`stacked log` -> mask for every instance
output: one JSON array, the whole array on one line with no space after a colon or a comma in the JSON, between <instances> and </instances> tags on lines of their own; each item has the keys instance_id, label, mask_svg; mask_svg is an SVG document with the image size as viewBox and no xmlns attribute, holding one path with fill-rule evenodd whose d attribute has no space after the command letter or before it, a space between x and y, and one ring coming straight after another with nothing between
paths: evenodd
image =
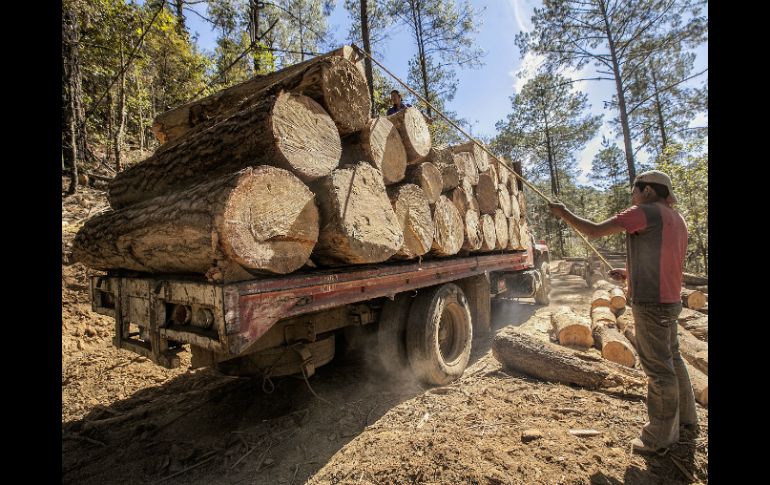
<instances>
[{"instance_id":1,"label":"stacked log","mask_svg":"<svg viewBox=\"0 0 770 485\"><path fill-rule=\"evenodd\" d=\"M342 140L342 152L340 160L341 165L352 164L362 161L366 161L382 172L384 183L388 185L402 181L405 176L407 158L406 151L398 131L386 117L381 116L370 120L363 129L347 137Z\"/></svg>"},{"instance_id":2,"label":"stacked log","mask_svg":"<svg viewBox=\"0 0 770 485\"><path fill-rule=\"evenodd\" d=\"M585 349L593 346L594 342L591 327L591 322L587 319L575 313L566 307L562 307L550 316L551 318L554 336L561 345L581 348Z\"/></svg>"},{"instance_id":3,"label":"stacked log","mask_svg":"<svg viewBox=\"0 0 770 485\"><path fill-rule=\"evenodd\" d=\"M421 112L415 107L409 107L390 116L388 118L398 130L407 153L407 163L411 165L419 162L427 156L431 149L431 136L425 119Z\"/></svg>"},{"instance_id":4,"label":"stacked log","mask_svg":"<svg viewBox=\"0 0 770 485\"><path fill-rule=\"evenodd\" d=\"M400 227L403 233L403 244L396 254L407 258L412 258L424 255L430 250L433 240L435 227L429 201L421 187L408 183L390 187L388 193L391 203Z\"/></svg>"},{"instance_id":5,"label":"stacked log","mask_svg":"<svg viewBox=\"0 0 770 485\"><path fill-rule=\"evenodd\" d=\"M592 298L591 307L593 309L600 306L610 308L611 299L610 294L607 290L601 289L597 289L593 294Z\"/></svg>"},{"instance_id":6,"label":"stacked log","mask_svg":"<svg viewBox=\"0 0 770 485\"><path fill-rule=\"evenodd\" d=\"M421 187L429 204L433 204L437 201L443 190L443 180L441 172L433 163L425 162L415 165L411 165L406 175L406 180Z\"/></svg>"},{"instance_id":7,"label":"stacked log","mask_svg":"<svg viewBox=\"0 0 770 485\"><path fill-rule=\"evenodd\" d=\"M467 251L476 251L481 249L483 235L482 235L481 230L480 215L478 211L468 210L465 214L464 219L465 233L462 248Z\"/></svg>"},{"instance_id":8,"label":"stacked log","mask_svg":"<svg viewBox=\"0 0 770 485\"><path fill-rule=\"evenodd\" d=\"M487 214L481 215L482 242L481 251L490 251L495 250L498 244L497 231L495 221L496 219ZM504 234L507 235L507 226L506 224Z\"/></svg>"},{"instance_id":9,"label":"stacked log","mask_svg":"<svg viewBox=\"0 0 770 485\"><path fill-rule=\"evenodd\" d=\"M593 336L596 342L598 348L601 352L604 359L629 367L634 367L637 360L637 356L633 345L626 339L624 335L614 328L611 328L602 324L597 324L593 330Z\"/></svg>"},{"instance_id":10,"label":"stacked log","mask_svg":"<svg viewBox=\"0 0 770 485\"><path fill-rule=\"evenodd\" d=\"M625 293L622 289L618 287L613 287L610 292L610 307L613 311L617 312L625 308L626 304L626 298Z\"/></svg>"},{"instance_id":11,"label":"stacked log","mask_svg":"<svg viewBox=\"0 0 770 485\"><path fill-rule=\"evenodd\" d=\"M478 202L479 209L482 214L494 214L500 203L498 198L497 183L497 179L496 174L490 169L478 175L478 182L475 188L475 195ZM510 204L507 205L510 213Z\"/></svg>"},{"instance_id":12,"label":"stacked log","mask_svg":"<svg viewBox=\"0 0 770 485\"><path fill-rule=\"evenodd\" d=\"M494 224L497 242L496 243L496 249L510 249L510 244L509 240L510 236L510 230L507 219L501 209L496 209L494 216Z\"/></svg>"},{"instance_id":13,"label":"stacked log","mask_svg":"<svg viewBox=\"0 0 770 485\"><path fill-rule=\"evenodd\" d=\"M465 153L469 154L468 158L472 160L477 169L477 173L485 172L489 166L489 158L486 152L473 142L470 141L465 143L454 146L451 148L454 154Z\"/></svg>"},{"instance_id":14,"label":"stacked log","mask_svg":"<svg viewBox=\"0 0 770 485\"><path fill-rule=\"evenodd\" d=\"M459 212L453 203L442 194L434 206L433 213L433 217L435 226L434 235L431 252L436 255L441 256L450 256L456 254L462 247L464 240L464 229L463 220Z\"/></svg>"},{"instance_id":15,"label":"stacked log","mask_svg":"<svg viewBox=\"0 0 770 485\"><path fill-rule=\"evenodd\" d=\"M707 303L705 295L701 292L697 290L693 290L682 288L681 291L681 297L683 306L695 310L699 310L705 307Z\"/></svg>"}]
</instances>

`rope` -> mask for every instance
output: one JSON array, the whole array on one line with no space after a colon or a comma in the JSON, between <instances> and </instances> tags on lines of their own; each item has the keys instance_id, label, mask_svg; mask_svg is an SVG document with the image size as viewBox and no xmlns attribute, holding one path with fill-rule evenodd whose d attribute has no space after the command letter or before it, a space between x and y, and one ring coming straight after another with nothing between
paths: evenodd
<instances>
[{"instance_id":1,"label":"rope","mask_svg":"<svg viewBox=\"0 0 770 485\"><path fill-rule=\"evenodd\" d=\"M528 187L547 202L551 204L551 200L536 187L517 173L503 161L490 151L483 145L426 100L413 90L403 81L385 67L368 53L361 49L356 44L351 47L358 53L367 57L412 94L438 114L452 126L464 135L470 141L480 148L521 181ZM609 263L587 239L583 234L570 224L568 224L586 244L610 270L612 267Z\"/></svg>"}]
</instances>

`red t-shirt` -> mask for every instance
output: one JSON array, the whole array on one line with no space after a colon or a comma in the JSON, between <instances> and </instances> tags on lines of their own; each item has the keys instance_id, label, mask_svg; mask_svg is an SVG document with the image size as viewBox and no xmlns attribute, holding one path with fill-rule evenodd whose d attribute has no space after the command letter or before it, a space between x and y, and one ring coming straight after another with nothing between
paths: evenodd
<instances>
[{"instance_id":1,"label":"red t-shirt","mask_svg":"<svg viewBox=\"0 0 770 485\"><path fill-rule=\"evenodd\" d=\"M629 300L636 303L675 303L681 301L681 286L683 267L687 248L688 236L686 223L679 213L662 202L633 206L613 217L614 221L627 231L627 264L629 287Z\"/></svg>"}]
</instances>

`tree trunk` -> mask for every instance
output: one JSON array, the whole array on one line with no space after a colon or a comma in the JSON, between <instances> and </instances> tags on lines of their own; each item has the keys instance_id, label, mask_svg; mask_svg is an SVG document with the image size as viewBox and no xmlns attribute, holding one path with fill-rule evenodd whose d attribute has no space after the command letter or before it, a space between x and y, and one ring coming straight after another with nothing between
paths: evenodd
<instances>
[{"instance_id":1,"label":"tree trunk","mask_svg":"<svg viewBox=\"0 0 770 485\"><path fill-rule=\"evenodd\" d=\"M461 184L461 185L452 190L452 201L461 216L464 217L465 213L470 210L480 212L478 202L474 194L473 188L466 179Z\"/></svg>"},{"instance_id":2,"label":"tree trunk","mask_svg":"<svg viewBox=\"0 0 770 485\"><path fill-rule=\"evenodd\" d=\"M441 194L443 187L443 179L440 170L432 163L428 162L424 162L417 165L411 165L407 171L406 180L420 186L424 192L427 200L429 204L434 204L438 199Z\"/></svg>"},{"instance_id":3,"label":"tree trunk","mask_svg":"<svg viewBox=\"0 0 770 485\"><path fill-rule=\"evenodd\" d=\"M184 5L184 0L175 0L174 2L175 14L177 22L176 29L179 35L184 36L187 34L183 9Z\"/></svg>"},{"instance_id":4,"label":"tree trunk","mask_svg":"<svg viewBox=\"0 0 770 485\"><path fill-rule=\"evenodd\" d=\"M459 153L469 153L474 162L479 173L485 172L490 167L489 158L486 152L472 141L467 141L469 142L450 147L451 151L456 154Z\"/></svg>"},{"instance_id":5,"label":"tree trunk","mask_svg":"<svg viewBox=\"0 0 770 485\"><path fill-rule=\"evenodd\" d=\"M465 212L464 221L464 226L465 234L462 249L466 251L477 251L481 248L483 235L481 231L480 214L478 211L469 210Z\"/></svg>"},{"instance_id":6,"label":"tree trunk","mask_svg":"<svg viewBox=\"0 0 770 485\"><path fill-rule=\"evenodd\" d=\"M362 35L362 39L364 50L368 55L371 55L370 42L368 11L368 0L361 0L360 5L360 12ZM377 115L374 101L374 92L373 79L372 62L370 58L366 57L364 61L365 65L365 76L367 81L371 103L371 116L374 117Z\"/></svg>"},{"instance_id":7,"label":"tree trunk","mask_svg":"<svg viewBox=\"0 0 770 485\"><path fill-rule=\"evenodd\" d=\"M526 198L523 191L519 191L517 194L517 198L519 209L520 214L520 218L524 218L526 214L527 207Z\"/></svg>"},{"instance_id":8,"label":"tree trunk","mask_svg":"<svg viewBox=\"0 0 770 485\"><path fill-rule=\"evenodd\" d=\"M312 192L290 172L272 167L264 166L245 169L196 186L186 190L144 201L127 208L101 214L89 220L77 234L73 244L73 257L87 266L100 270L123 269L159 273L204 273L213 280L220 281L252 277L246 270L284 274L298 269L307 261L318 237L318 213Z\"/></svg>"},{"instance_id":9,"label":"tree trunk","mask_svg":"<svg viewBox=\"0 0 770 485\"><path fill-rule=\"evenodd\" d=\"M661 103L658 90L657 79L655 73L655 66L651 59L649 66L652 78L652 85L655 95L655 107L658 118L659 129L661 138L661 152L665 151L667 144L667 137Z\"/></svg>"},{"instance_id":10,"label":"tree trunk","mask_svg":"<svg viewBox=\"0 0 770 485\"><path fill-rule=\"evenodd\" d=\"M193 101L158 115L153 125L153 131L161 144L178 140L197 127L196 131L210 127L239 111L277 94L282 90L305 95L317 101L334 121L341 136L364 129L369 120L370 101L365 79L351 62L339 56L336 52L343 53L343 49L310 60L266 75L253 78L199 100Z\"/></svg>"},{"instance_id":11,"label":"tree trunk","mask_svg":"<svg viewBox=\"0 0 770 485\"><path fill-rule=\"evenodd\" d=\"M496 239L495 248L503 250L508 248L510 239L510 230L507 217L506 217L501 209L497 209L493 215Z\"/></svg>"},{"instance_id":12,"label":"tree trunk","mask_svg":"<svg viewBox=\"0 0 770 485\"><path fill-rule=\"evenodd\" d=\"M282 93L262 100L205 131L197 132L177 143L158 149L154 155L118 174L109 185L109 200L113 208L120 208L153 197L184 189L197 183L237 171L248 166L267 164L290 170L306 183L328 175L338 164L341 153L340 139L336 127L323 108L310 98L292 93Z\"/></svg>"},{"instance_id":13,"label":"tree trunk","mask_svg":"<svg viewBox=\"0 0 770 485\"><path fill-rule=\"evenodd\" d=\"M511 217L506 219L508 219L508 242L507 249L516 250L520 249L520 236L519 219Z\"/></svg>"},{"instance_id":14,"label":"tree trunk","mask_svg":"<svg viewBox=\"0 0 770 485\"><path fill-rule=\"evenodd\" d=\"M494 214L499 205L498 194L496 187L497 184L496 175L486 170L484 173L479 174L479 180L475 188L475 195L478 202L479 210L484 214Z\"/></svg>"},{"instance_id":15,"label":"tree trunk","mask_svg":"<svg viewBox=\"0 0 770 485\"><path fill-rule=\"evenodd\" d=\"M631 343L619 332L615 328L610 328L598 322L593 329L593 336L596 342L597 346L602 352L602 357L608 360L627 367L634 367L637 358L635 350Z\"/></svg>"},{"instance_id":16,"label":"tree trunk","mask_svg":"<svg viewBox=\"0 0 770 485\"><path fill-rule=\"evenodd\" d=\"M495 335L492 346L493 356L506 367L533 376L542 380L567 384L575 384L592 389L622 388L625 392L634 387L639 395L646 392L646 379L643 372L600 359L596 360L581 352L565 348L520 331L513 326Z\"/></svg>"},{"instance_id":17,"label":"tree trunk","mask_svg":"<svg viewBox=\"0 0 770 485\"><path fill-rule=\"evenodd\" d=\"M114 135L114 143L115 167L116 172L122 172L122 164L121 157L122 153L123 137L126 120L126 107L125 84L125 75L124 71L121 71L118 88L117 125ZM122 66L124 62L123 50L122 43L120 45L120 65Z\"/></svg>"},{"instance_id":18,"label":"tree trunk","mask_svg":"<svg viewBox=\"0 0 770 485\"><path fill-rule=\"evenodd\" d=\"M553 328L553 333L561 345L583 348L587 348L592 347L594 343L591 328L591 323L588 319L576 314L567 308L563 307L551 315L551 320Z\"/></svg>"},{"instance_id":19,"label":"tree trunk","mask_svg":"<svg viewBox=\"0 0 770 485\"><path fill-rule=\"evenodd\" d=\"M404 179L406 167L406 152L399 133L390 121L385 116L370 119L366 126L360 131L347 137L342 140L342 153L340 163L342 165L366 161L382 172L385 185L396 183Z\"/></svg>"},{"instance_id":20,"label":"tree trunk","mask_svg":"<svg viewBox=\"0 0 770 485\"><path fill-rule=\"evenodd\" d=\"M366 163L360 163L348 168L337 169L313 185L321 215L321 227L317 245L312 258L324 264L357 264L378 263L386 260L398 252L404 244L404 237L399 221L388 197L379 171Z\"/></svg>"},{"instance_id":21,"label":"tree trunk","mask_svg":"<svg viewBox=\"0 0 770 485\"><path fill-rule=\"evenodd\" d=\"M491 251L495 249L498 243L497 238L497 230L495 222L495 218L487 214L481 215L482 241L481 251ZM504 233L507 237L507 220L503 218L503 222L505 229ZM504 250L504 247L500 248Z\"/></svg>"},{"instance_id":22,"label":"tree trunk","mask_svg":"<svg viewBox=\"0 0 770 485\"><path fill-rule=\"evenodd\" d=\"M464 225L463 220L459 212L453 203L446 196L441 195L434 206L433 213L433 217L435 226L434 237L431 253L441 256L450 256L456 254L461 248L464 241Z\"/></svg>"},{"instance_id":23,"label":"tree trunk","mask_svg":"<svg viewBox=\"0 0 770 485\"><path fill-rule=\"evenodd\" d=\"M399 224L403 233L404 240L403 244L396 254L406 258L414 258L426 254L431 248L435 229L430 206L424 191L418 185L408 183L395 186L388 189L389 198Z\"/></svg>"},{"instance_id":24,"label":"tree trunk","mask_svg":"<svg viewBox=\"0 0 770 485\"><path fill-rule=\"evenodd\" d=\"M681 297L683 306L695 310L701 309L706 306L707 303L705 295L701 292L696 290L690 290L682 287L681 292Z\"/></svg>"},{"instance_id":25,"label":"tree trunk","mask_svg":"<svg viewBox=\"0 0 770 485\"><path fill-rule=\"evenodd\" d=\"M259 33L259 10L260 2L256 0L251 0L249 3L249 24L250 41L252 45L256 47L257 43L260 38ZM260 71L261 67L259 63L259 56L252 53L253 65L253 70L255 77Z\"/></svg>"},{"instance_id":26,"label":"tree trunk","mask_svg":"<svg viewBox=\"0 0 770 485\"><path fill-rule=\"evenodd\" d=\"M426 122L421 112L416 107L409 107L387 117L398 130L407 153L407 165L416 164L422 161L429 153L431 149L431 136Z\"/></svg>"},{"instance_id":27,"label":"tree trunk","mask_svg":"<svg viewBox=\"0 0 770 485\"><path fill-rule=\"evenodd\" d=\"M76 192L78 187L78 176L79 164L86 158L87 142L87 132L83 107L82 78L80 68L80 62L79 47L80 43L79 26L76 10L70 6L63 11L62 26L62 34L63 88L62 93L63 125L62 156L64 164L70 167L71 178L67 193L72 194Z\"/></svg>"},{"instance_id":28,"label":"tree trunk","mask_svg":"<svg viewBox=\"0 0 770 485\"><path fill-rule=\"evenodd\" d=\"M680 326L678 326L677 331L679 346L679 350L683 358L708 376L708 344L700 340L688 331Z\"/></svg>"}]
</instances>

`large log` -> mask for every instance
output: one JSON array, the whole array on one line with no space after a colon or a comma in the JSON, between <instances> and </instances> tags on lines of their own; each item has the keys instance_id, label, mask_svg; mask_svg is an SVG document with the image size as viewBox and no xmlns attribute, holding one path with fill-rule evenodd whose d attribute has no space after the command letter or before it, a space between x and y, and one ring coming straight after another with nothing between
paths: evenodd
<instances>
[{"instance_id":1,"label":"large log","mask_svg":"<svg viewBox=\"0 0 770 485\"><path fill-rule=\"evenodd\" d=\"M511 217L512 218L507 218L508 222L509 229L508 236L508 244L507 249L518 250L521 245L519 240L520 236L519 219Z\"/></svg>"},{"instance_id":2,"label":"large log","mask_svg":"<svg viewBox=\"0 0 770 485\"><path fill-rule=\"evenodd\" d=\"M510 217L514 218L518 222L521 218L521 214L517 196L510 195L510 200L511 212Z\"/></svg>"},{"instance_id":3,"label":"large log","mask_svg":"<svg viewBox=\"0 0 770 485\"><path fill-rule=\"evenodd\" d=\"M431 136L425 119L421 112L416 107L409 107L387 117L398 130L407 153L407 164L415 164L421 161L429 154L431 147Z\"/></svg>"},{"instance_id":4,"label":"large log","mask_svg":"<svg viewBox=\"0 0 770 485\"><path fill-rule=\"evenodd\" d=\"M433 163L428 162L424 162L409 167L406 176L406 180L421 187L429 204L433 204L437 201L443 189L443 180L441 172Z\"/></svg>"},{"instance_id":5,"label":"large log","mask_svg":"<svg viewBox=\"0 0 770 485\"><path fill-rule=\"evenodd\" d=\"M695 400L704 407L708 408L708 376L700 371L685 361L685 366L686 366L692 387L694 392Z\"/></svg>"},{"instance_id":6,"label":"large log","mask_svg":"<svg viewBox=\"0 0 770 485\"><path fill-rule=\"evenodd\" d=\"M683 283L690 285L708 285L708 277L691 273L683 272Z\"/></svg>"},{"instance_id":7,"label":"large log","mask_svg":"<svg viewBox=\"0 0 770 485\"><path fill-rule=\"evenodd\" d=\"M431 253L441 256L450 256L456 254L461 248L464 241L464 224L461 216L454 204L446 197L446 196L441 195L434 206L433 213L433 218L435 226L434 237L432 245Z\"/></svg>"},{"instance_id":8,"label":"large log","mask_svg":"<svg viewBox=\"0 0 770 485\"><path fill-rule=\"evenodd\" d=\"M287 171L263 165L227 175L182 191L144 201L130 207L101 214L89 220L76 235L73 245L73 257L87 266L98 269L123 269L159 273L202 273L217 281L254 277L245 270L283 274L294 271L305 264L317 240L319 231L319 216L312 192L296 177Z\"/></svg>"},{"instance_id":9,"label":"large log","mask_svg":"<svg viewBox=\"0 0 770 485\"><path fill-rule=\"evenodd\" d=\"M454 154L463 153L468 153L474 162L479 173L486 171L489 166L489 158L486 152L472 141L450 147Z\"/></svg>"},{"instance_id":10,"label":"large log","mask_svg":"<svg viewBox=\"0 0 770 485\"><path fill-rule=\"evenodd\" d=\"M519 226L520 233L519 234L519 249L524 250L530 250L532 243L530 236L526 219L522 218L520 221Z\"/></svg>"},{"instance_id":11,"label":"large log","mask_svg":"<svg viewBox=\"0 0 770 485\"><path fill-rule=\"evenodd\" d=\"M521 217L523 218L525 217L527 205L524 191L518 191L518 193L516 194L519 206L519 209Z\"/></svg>"},{"instance_id":12,"label":"large log","mask_svg":"<svg viewBox=\"0 0 770 485\"><path fill-rule=\"evenodd\" d=\"M404 238L398 219L388 198L382 178L382 173L367 163L363 162L350 167L334 170L331 174L315 183L312 187L317 196L321 217L320 233L316 247L313 253L313 259L323 264L361 264L382 262L389 258L403 247Z\"/></svg>"},{"instance_id":13,"label":"large log","mask_svg":"<svg viewBox=\"0 0 770 485\"><path fill-rule=\"evenodd\" d=\"M626 391L633 389L642 395L646 389L646 378L643 372L600 359L596 360L584 353L559 346L524 332L513 326L498 333L493 340L492 348L493 356L506 367L547 381L578 385L592 389L622 388Z\"/></svg>"},{"instance_id":14,"label":"large log","mask_svg":"<svg viewBox=\"0 0 770 485\"><path fill-rule=\"evenodd\" d=\"M474 186L478 184L479 178L479 172L471 154L467 152L453 153L454 164L458 167L461 183L464 179Z\"/></svg>"},{"instance_id":15,"label":"large log","mask_svg":"<svg viewBox=\"0 0 770 485\"><path fill-rule=\"evenodd\" d=\"M708 344L700 340L688 331L680 326L678 326L677 331L680 353L684 359L708 376Z\"/></svg>"},{"instance_id":16,"label":"large log","mask_svg":"<svg viewBox=\"0 0 770 485\"><path fill-rule=\"evenodd\" d=\"M490 251L495 249L498 243L497 233L496 229L495 218L487 214L481 215L482 241L481 251ZM507 228L507 221L503 221ZM507 236L507 229L505 232Z\"/></svg>"},{"instance_id":17,"label":"large log","mask_svg":"<svg viewBox=\"0 0 770 485\"><path fill-rule=\"evenodd\" d=\"M494 223L496 238L496 249L509 249L509 244L510 233L509 231L508 220L500 209L496 209L494 216Z\"/></svg>"},{"instance_id":18,"label":"large log","mask_svg":"<svg viewBox=\"0 0 770 485\"><path fill-rule=\"evenodd\" d=\"M338 165L341 152L340 138L336 127L323 108L309 97L290 93L283 93L267 98L239 112L206 130L194 133L179 142L160 149L150 158L119 173L109 184L109 201L113 208L120 208L154 197L185 189L199 183L229 174L247 167L266 164L289 170L306 183L328 175Z\"/></svg>"},{"instance_id":19,"label":"large log","mask_svg":"<svg viewBox=\"0 0 770 485\"><path fill-rule=\"evenodd\" d=\"M507 190L508 186L508 182L510 175L509 170L504 167L499 166L502 165L496 160L490 157L489 161L491 165L494 165L498 176L499 185L505 187Z\"/></svg>"},{"instance_id":20,"label":"large log","mask_svg":"<svg viewBox=\"0 0 770 485\"><path fill-rule=\"evenodd\" d=\"M708 341L708 316L700 314L702 315L700 317L683 321L684 320L679 319L679 325L691 333L700 340L706 342Z\"/></svg>"},{"instance_id":21,"label":"large log","mask_svg":"<svg viewBox=\"0 0 770 485\"><path fill-rule=\"evenodd\" d=\"M342 152L339 164L352 164L362 161L366 161L382 172L384 183L387 185L399 182L404 179L406 167L406 151L398 131L386 117L382 116L370 120L363 129L342 139Z\"/></svg>"},{"instance_id":22,"label":"large log","mask_svg":"<svg viewBox=\"0 0 770 485\"><path fill-rule=\"evenodd\" d=\"M494 214L496 209L498 208L498 196L496 175L491 172L491 169L479 174L479 180L475 188L475 195L478 202L479 209L482 214Z\"/></svg>"},{"instance_id":23,"label":"large log","mask_svg":"<svg viewBox=\"0 0 770 485\"><path fill-rule=\"evenodd\" d=\"M414 258L426 254L431 248L434 232L434 223L432 217L432 212L427 198L422 188L414 184L406 183L388 188L388 194L393 208L404 236L403 244L396 254L406 258Z\"/></svg>"},{"instance_id":24,"label":"large log","mask_svg":"<svg viewBox=\"0 0 770 485\"><path fill-rule=\"evenodd\" d=\"M626 297L625 293L621 288L617 287L613 287L610 291L610 308L614 311L618 311L626 307Z\"/></svg>"},{"instance_id":25,"label":"large log","mask_svg":"<svg viewBox=\"0 0 770 485\"><path fill-rule=\"evenodd\" d=\"M626 307L623 313L617 316L616 320L616 324L617 328L621 331L625 331L625 329L629 326L633 328L634 324L633 316L630 307Z\"/></svg>"},{"instance_id":26,"label":"large log","mask_svg":"<svg viewBox=\"0 0 770 485\"><path fill-rule=\"evenodd\" d=\"M246 108L264 98L277 94L281 91L293 92L311 97L327 111L342 135L359 131L365 126L369 118L370 98L366 80L350 61L335 55L318 57L267 75L256 77L198 100L187 103L157 116L152 128L161 144L181 139L192 131L212 126L236 112Z\"/></svg>"},{"instance_id":27,"label":"large log","mask_svg":"<svg viewBox=\"0 0 770 485\"><path fill-rule=\"evenodd\" d=\"M464 217L465 213L470 210L480 212L477 198L475 197L473 188L468 180L464 180L459 186L452 190L452 201L460 214Z\"/></svg>"},{"instance_id":28,"label":"large log","mask_svg":"<svg viewBox=\"0 0 770 485\"><path fill-rule=\"evenodd\" d=\"M561 345L585 348L593 347L594 341L592 336L591 321L575 313L568 308L562 307L551 315L551 320L553 329L553 333Z\"/></svg>"},{"instance_id":29,"label":"large log","mask_svg":"<svg viewBox=\"0 0 770 485\"><path fill-rule=\"evenodd\" d=\"M465 212L464 221L464 227L465 231L462 249L466 251L476 251L481 249L483 235L482 232L479 212L473 210L469 210Z\"/></svg>"},{"instance_id":30,"label":"large log","mask_svg":"<svg viewBox=\"0 0 770 485\"><path fill-rule=\"evenodd\" d=\"M598 350L600 349L603 357L608 360L628 367L634 367L637 359L636 351L630 342L619 332L615 329L600 323L594 326L593 331L593 336L596 342Z\"/></svg>"},{"instance_id":31,"label":"large log","mask_svg":"<svg viewBox=\"0 0 770 485\"><path fill-rule=\"evenodd\" d=\"M502 209L506 217L512 217L513 214L511 200L512 202L512 198L505 187L499 186L497 190L497 206Z\"/></svg>"},{"instance_id":32,"label":"large log","mask_svg":"<svg viewBox=\"0 0 770 485\"><path fill-rule=\"evenodd\" d=\"M591 307L592 309L600 306L610 308L611 297L609 292L603 289L598 289L593 292L591 303Z\"/></svg>"},{"instance_id":33,"label":"large log","mask_svg":"<svg viewBox=\"0 0 770 485\"><path fill-rule=\"evenodd\" d=\"M441 172L443 185L442 186L442 192L450 191L459 185L462 177L461 176L459 168L455 163L453 154L449 148L432 147L425 161L433 163Z\"/></svg>"},{"instance_id":34,"label":"large log","mask_svg":"<svg viewBox=\"0 0 770 485\"><path fill-rule=\"evenodd\" d=\"M704 308L707 302L705 296L702 292L695 290L690 290L682 287L681 292L681 297L683 306L694 310L698 310Z\"/></svg>"},{"instance_id":35,"label":"large log","mask_svg":"<svg viewBox=\"0 0 770 485\"><path fill-rule=\"evenodd\" d=\"M602 325L607 327L612 328L616 327L617 323L617 319L616 317L609 307L603 306L597 306L592 308L590 313L593 326Z\"/></svg>"}]
</instances>

